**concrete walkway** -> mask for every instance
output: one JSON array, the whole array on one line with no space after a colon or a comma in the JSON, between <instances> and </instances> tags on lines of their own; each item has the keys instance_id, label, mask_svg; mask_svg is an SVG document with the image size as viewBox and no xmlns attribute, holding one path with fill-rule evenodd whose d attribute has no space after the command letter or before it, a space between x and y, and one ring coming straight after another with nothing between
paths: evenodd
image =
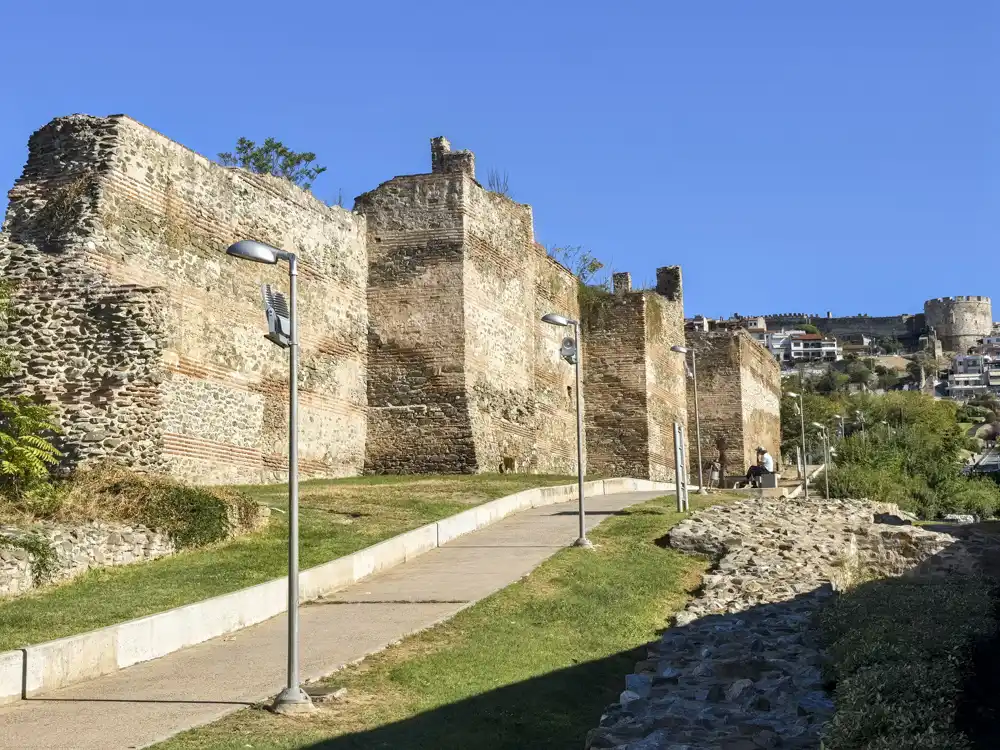
<instances>
[{"instance_id":1,"label":"concrete walkway","mask_svg":"<svg viewBox=\"0 0 1000 750\"><path fill-rule=\"evenodd\" d=\"M244 706L269 699L284 687L286 635L284 614L259 625L94 680L0 708L0 747L22 750L112 750L146 747L184 730L209 723ZM321 600L301 606L301 667L306 681L320 678L407 635L446 620L460 610L518 580L575 538L578 524L575 501L523 511ZM665 494L661 492L635 492L588 499L588 527L592 527L617 510Z\"/></svg>"}]
</instances>

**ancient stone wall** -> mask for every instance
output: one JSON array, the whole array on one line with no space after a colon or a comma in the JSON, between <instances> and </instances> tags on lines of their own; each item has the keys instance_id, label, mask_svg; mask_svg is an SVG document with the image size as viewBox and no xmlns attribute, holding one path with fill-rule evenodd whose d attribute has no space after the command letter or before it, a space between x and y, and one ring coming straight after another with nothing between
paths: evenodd
<instances>
[{"instance_id":1,"label":"ancient stone wall","mask_svg":"<svg viewBox=\"0 0 1000 750\"><path fill-rule=\"evenodd\" d=\"M956 353L963 353L978 345L980 339L991 335L993 324L991 301L987 296L958 296L933 299L924 303L926 325L933 328L944 349Z\"/></svg>"},{"instance_id":2,"label":"ancient stone wall","mask_svg":"<svg viewBox=\"0 0 1000 750\"><path fill-rule=\"evenodd\" d=\"M781 458L780 407L781 393L780 366L768 351L747 334L741 331L737 334L739 362L739 380L741 395L741 411L743 430L743 459L748 463L756 461L756 450L759 445L766 448L778 464Z\"/></svg>"},{"instance_id":3,"label":"ancient stone wall","mask_svg":"<svg viewBox=\"0 0 1000 750\"><path fill-rule=\"evenodd\" d=\"M357 198L354 209L367 218L369 263L368 312L369 316L368 419L365 471L377 473L465 472L477 469L465 387L464 305L461 293L464 263L463 177L461 173L400 176Z\"/></svg>"},{"instance_id":4,"label":"ancient stone wall","mask_svg":"<svg viewBox=\"0 0 1000 750\"><path fill-rule=\"evenodd\" d=\"M575 367L558 356L563 338L573 335L570 329L540 323L541 317L548 313L556 313L575 320L580 319L580 308L577 291L580 282L568 270L548 257L542 247L536 246L536 291L532 324L534 332L534 382L536 421L535 444L535 465L538 471L546 473L574 472L576 467L576 396ZM587 391L584 386L582 396L584 414L590 408ZM584 440L584 465L587 466L587 446Z\"/></svg>"},{"instance_id":5,"label":"ancient stone wall","mask_svg":"<svg viewBox=\"0 0 1000 750\"><path fill-rule=\"evenodd\" d=\"M677 422L687 427L686 444L690 446L693 441L686 399L686 374L683 355L672 351L671 347L684 344L685 339L680 267L665 267L657 270L657 293L646 292L646 354L650 464L649 479L663 480L674 477L674 445L673 424Z\"/></svg>"},{"instance_id":6,"label":"ancient stone wall","mask_svg":"<svg viewBox=\"0 0 1000 750\"><path fill-rule=\"evenodd\" d=\"M745 331L737 329L730 331L687 331L687 344L697 355L698 402L701 431L702 464L706 471L711 462L719 458L720 439L724 444L728 474L745 472L756 460L756 448L761 445L767 448L777 463L780 459L780 370L776 360ZM687 385L688 412L691 418L690 432L693 441L696 430L694 423L694 380ZM689 457L692 477L697 477L697 452L693 447Z\"/></svg>"},{"instance_id":7,"label":"ancient stone wall","mask_svg":"<svg viewBox=\"0 0 1000 750\"><path fill-rule=\"evenodd\" d=\"M0 598L19 595L40 584L71 579L93 568L109 567L156 559L174 554L176 548L169 536L141 526L99 522L92 522L88 524L72 525L51 523L37 524L29 529L0 525ZM46 542L52 551L52 571L40 577L32 567L38 564L33 555L21 547L4 545L4 538L17 538L27 534Z\"/></svg>"},{"instance_id":8,"label":"ancient stone wall","mask_svg":"<svg viewBox=\"0 0 1000 750\"><path fill-rule=\"evenodd\" d=\"M572 370L557 358L562 333L540 323L538 310L554 306L567 315L576 315L575 279L534 244L531 208L484 189L474 179L474 157L468 152L453 152L445 139L432 140L432 174L397 177L356 199L355 209L368 218L370 275L368 295L370 320L369 437L365 470L380 473L423 471L461 472L496 471L507 458L521 471L575 471L575 403L565 388L572 383Z\"/></svg>"},{"instance_id":9,"label":"ancient stone wall","mask_svg":"<svg viewBox=\"0 0 1000 750\"><path fill-rule=\"evenodd\" d=\"M584 392L586 400L585 423L588 471L595 474L648 478L650 473L646 343L646 296L641 293L625 293L606 296L590 292L581 305Z\"/></svg>"},{"instance_id":10,"label":"ancient stone wall","mask_svg":"<svg viewBox=\"0 0 1000 750\"><path fill-rule=\"evenodd\" d=\"M287 291L287 277L282 270L225 257L225 248L238 238L253 238L297 252L300 258L299 295L302 350L300 456L304 476L356 475L363 459L367 331L365 221L337 207L328 207L286 181L219 166L126 117L72 116L55 120L32 137L26 171L11 192L6 227L12 245L3 274L19 284L6 340L21 346L17 372L5 389L32 393L55 406L67 431L64 442L70 461L118 457L139 468L161 468L176 476L207 483L272 481L284 475L287 435L287 356L261 337L264 326L259 284L266 280Z\"/></svg>"},{"instance_id":11,"label":"ancient stone wall","mask_svg":"<svg viewBox=\"0 0 1000 750\"><path fill-rule=\"evenodd\" d=\"M727 474L746 471L744 448L738 343L735 335L728 331L701 332L687 331L687 346L695 351L696 360L698 393L697 414L700 425L702 466L706 473L712 461L720 458L720 446L724 449ZM689 380L686 387L688 405L690 450L689 461L691 478L696 482L698 474L696 407L694 397L694 380Z\"/></svg>"},{"instance_id":12,"label":"ancient stone wall","mask_svg":"<svg viewBox=\"0 0 1000 750\"><path fill-rule=\"evenodd\" d=\"M688 419L684 380L685 374L683 357L669 349L684 341L683 315L680 272L676 267L658 269L657 292L630 291L630 284L619 285L612 295L593 290L587 292L581 305L584 334L583 338L588 466L590 472L611 475L626 475L660 480L673 478L673 423L686 424Z\"/></svg>"}]
</instances>

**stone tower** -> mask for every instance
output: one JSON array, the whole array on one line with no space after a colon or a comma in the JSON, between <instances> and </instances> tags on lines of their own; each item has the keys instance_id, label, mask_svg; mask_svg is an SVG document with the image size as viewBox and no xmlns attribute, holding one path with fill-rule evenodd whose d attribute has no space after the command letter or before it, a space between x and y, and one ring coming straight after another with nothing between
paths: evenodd
<instances>
[{"instance_id":1,"label":"stone tower","mask_svg":"<svg viewBox=\"0 0 1000 750\"><path fill-rule=\"evenodd\" d=\"M927 300L924 304L926 326L933 329L946 351L962 353L977 345L981 339L991 334L993 323L992 311L990 298L985 296L957 296Z\"/></svg>"}]
</instances>

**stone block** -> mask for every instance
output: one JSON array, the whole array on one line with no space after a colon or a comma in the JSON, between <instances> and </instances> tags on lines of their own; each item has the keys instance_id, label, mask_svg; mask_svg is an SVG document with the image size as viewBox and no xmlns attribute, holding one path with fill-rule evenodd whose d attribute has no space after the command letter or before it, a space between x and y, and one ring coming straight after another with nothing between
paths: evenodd
<instances>
[{"instance_id":1,"label":"stone block","mask_svg":"<svg viewBox=\"0 0 1000 750\"><path fill-rule=\"evenodd\" d=\"M22 699L24 674L24 653L21 649L0 653L0 705Z\"/></svg>"}]
</instances>

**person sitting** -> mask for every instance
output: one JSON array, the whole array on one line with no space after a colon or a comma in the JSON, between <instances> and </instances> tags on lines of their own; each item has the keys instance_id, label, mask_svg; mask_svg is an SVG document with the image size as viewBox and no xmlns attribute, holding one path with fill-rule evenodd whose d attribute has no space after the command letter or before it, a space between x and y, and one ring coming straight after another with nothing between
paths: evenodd
<instances>
[{"instance_id":1,"label":"person sitting","mask_svg":"<svg viewBox=\"0 0 1000 750\"><path fill-rule=\"evenodd\" d=\"M760 477L766 474L774 474L774 460L763 446L757 448L757 461L756 465L752 466L748 472L746 478L748 486L755 487L760 487Z\"/></svg>"}]
</instances>

